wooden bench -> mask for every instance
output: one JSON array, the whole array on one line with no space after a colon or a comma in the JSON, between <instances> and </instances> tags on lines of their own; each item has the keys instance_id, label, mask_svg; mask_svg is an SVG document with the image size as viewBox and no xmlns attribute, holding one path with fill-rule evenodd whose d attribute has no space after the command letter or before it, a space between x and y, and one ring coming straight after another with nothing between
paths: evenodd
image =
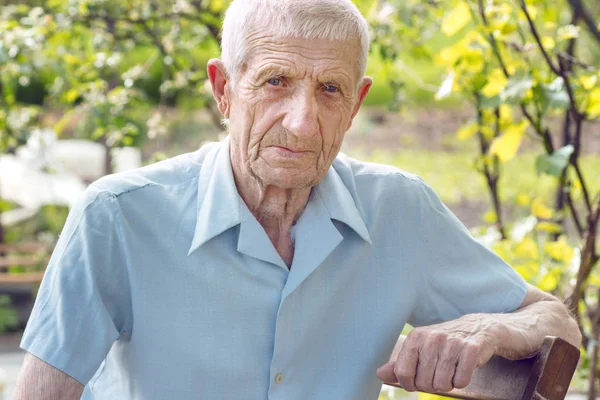
<instances>
[{"instance_id":1,"label":"wooden bench","mask_svg":"<svg viewBox=\"0 0 600 400\"><path fill-rule=\"evenodd\" d=\"M42 280L46 266L49 260L52 248L41 243L35 242L27 242L15 244L0 244L0 295L10 296L11 307L17 312L17 324L16 329L21 329L25 327L34 304L35 294Z\"/></svg>"},{"instance_id":2,"label":"wooden bench","mask_svg":"<svg viewBox=\"0 0 600 400\"><path fill-rule=\"evenodd\" d=\"M33 242L28 243L10 244L0 244L0 285L39 284L42 279L46 265L49 260L51 250L44 244ZM18 268L23 271L14 272L14 268Z\"/></svg>"},{"instance_id":3,"label":"wooden bench","mask_svg":"<svg viewBox=\"0 0 600 400\"><path fill-rule=\"evenodd\" d=\"M456 389L449 393L433 393L453 398L479 400L560 400L564 399L579 359L580 353L578 349L562 339L555 337L546 337L538 355L532 358L518 361L511 361L495 355L487 364L477 369L474 373L470 384L464 389ZM395 361L400 350L405 337L400 337L389 360Z\"/></svg>"}]
</instances>

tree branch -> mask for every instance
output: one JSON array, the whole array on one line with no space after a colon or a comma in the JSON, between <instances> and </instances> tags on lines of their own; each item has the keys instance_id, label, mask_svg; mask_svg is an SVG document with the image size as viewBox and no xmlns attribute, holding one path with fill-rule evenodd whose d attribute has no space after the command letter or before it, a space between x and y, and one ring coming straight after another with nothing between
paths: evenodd
<instances>
[{"instance_id":1,"label":"tree branch","mask_svg":"<svg viewBox=\"0 0 600 400\"><path fill-rule=\"evenodd\" d=\"M576 161L575 161L570 164L574 167L578 178L581 184L582 190L583 193L586 206L589 213L592 213L592 206L589 194L585 180L578 162Z\"/></svg>"},{"instance_id":2,"label":"tree branch","mask_svg":"<svg viewBox=\"0 0 600 400\"><path fill-rule=\"evenodd\" d=\"M546 152L549 154L553 153L554 149L553 141L549 131L542 129L541 125L537 123L528 111L525 105L521 103L520 108L523 115L534 128L537 134L542 138ZM488 39L489 41L495 56L507 80L511 77L500 53L498 45L492 34L488 34ZM485 27L488 28L489 24L486 16L484 7L483 0L478 0L479 12Z\"/></svg>"},{"instance_id":3,"label":"tree branch","mask_svg":"<svg viewBox=\"0 0 600 400\"><path fill-rule=\"evenodd\" d=\"M598 42L600 42L600 32L597 26L597 22L591 14L585 7L585 6L581 0L569 0L569 4L570 4L574 14L578 14L584 21L591 34L595 37Z\"/></svg>"},{"instance_id":4,"label":"tree branch","mask_svg":"<svg viewBox=\"0 0 600 400\"><path fill-rule=\"evenodd\" d=\"M488 33L488 38L490 42L493 51L496 57L505 76L508 78L510 77L506 66L503 59L500 54L498 45L492 33ZM487 28L489 25L487 18L485 14L485 10L483 0L478 0L478 7L480 15L484 24Z\"/></svg>"},{"instance_id":5,"label":"tree branch","mask_svg":"<svg viewBox=\"0 0 600 400\"><path fill-rule=\"evenodd\" d=\"M569 76L562 64L560 62L558 68L553 62L543 45L535 24L532 19L526 4L525 0L520 0L521 8L525 15L529 25L532 34L543 56L552 72L556 75L562 78L570 100L571 107L570 107L573 114L573 118L577 120L581 118L581 114L577 109L577 105L571 85ZM576 13L573 20L577 20L578 16Z\"/></svg>"},{"instance_id":6,"label":"tree branch","mask_svg":"<svg viewBox=\"0 0 600 400\"><path fill-rule=\"evenodd\" d=\"M525 0L520 0L521 8L525 15L529 25L531 33L532 33L548 65L553 72L558 76L562 76L561 71L556 67L543 46L541 42L541 39L527 7Z\"/></svg>"},{"instance_id":7,"label":"tree branch","mask_svg":"<svg viewBox=\"0 0 600 400\"><path fill-rule=\"evenodd\" d=\"M580 237L583 238L584 234L584 232L582 224L581 225L579 214L575 206L572 198L570 192L566 191L568 192L565 192L565 199L569 208L571 212L573 221L575 225L577 231Z\"/></svg>"}]
</instances>

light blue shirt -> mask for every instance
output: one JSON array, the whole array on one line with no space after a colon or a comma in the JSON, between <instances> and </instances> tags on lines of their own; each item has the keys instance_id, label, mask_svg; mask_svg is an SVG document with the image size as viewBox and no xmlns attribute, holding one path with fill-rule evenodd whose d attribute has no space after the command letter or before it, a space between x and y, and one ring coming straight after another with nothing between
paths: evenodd
<instances>
[{"instance_id":1,"label":"light blue shirt","mask_svg":"<svg viewBox=\"0 0 600 400\"><path fill-rule=\"evenodd\" d=\"M200 150L134 171L108 176L92 184L71 212L48 267L21 344L23 348L86 385L83 399L198 400L354 400L377 399L381 386L375 370L387 361L405 322L418 326L449 320L471 312L511 312L521 304L526 294L526 283L498 257L477 242L421 179L392 167L366 163L339 155L321 182L312 191L308 203L293 231L295 254L290 271L236 191L229 156L229 138L221 142L203 146Z\"/></svg>"}]
</instances>

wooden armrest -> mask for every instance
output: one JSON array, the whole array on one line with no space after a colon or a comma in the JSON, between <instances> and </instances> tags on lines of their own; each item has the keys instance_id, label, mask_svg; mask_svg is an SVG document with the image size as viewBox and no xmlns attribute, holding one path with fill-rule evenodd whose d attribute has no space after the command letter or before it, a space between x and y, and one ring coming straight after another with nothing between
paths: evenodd
<instances>
[{"instance_id":1,"label":"wooden armrest","mask_svg":"<svg viewBox=\"0 0 600 400\"><path fill-rule=\"evenodd\" d=\"M560 338L554 337L546 337L538 354L533 358L515 361L508 360L499 356L495 356L485 365L475 370L470 384L465 389L456 389L448 393L434 393L459 399L496 400L512 400L516 399L527 400L562 400L565 396L578 362L580 354L579 349ZM392 353L390 361L395 361L406 337L401 336Z\"/></svg>"}]
</instances>

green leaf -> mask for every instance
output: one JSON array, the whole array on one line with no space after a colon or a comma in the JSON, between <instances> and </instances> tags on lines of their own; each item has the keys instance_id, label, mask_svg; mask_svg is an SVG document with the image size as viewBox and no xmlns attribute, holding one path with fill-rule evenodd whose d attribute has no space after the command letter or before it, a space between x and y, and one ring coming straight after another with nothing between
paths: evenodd
<instances>
[{"instance_id":1,"label":"green leaf","mask_svg":"<svg viewBox=\"0 0 600 400\"><path fill-rule=\"evenodd\" d=\"M568 145L561 148L549 155L541 155L536 158L536 170L539 175L544 174L559 177L567 166L569 161L569 159L574 151L573 145Z\"/></svg>"},{"instance_id":2,"label":"green leaf","mask_svg":"<svg viewBox=\"0 0 600 400\"><path fill-rule=\"evenodd\" d=\"M569 108L571 104L570 99L566 90L563 79L559 77L550 84L545 84L539 85L534 88L534 94L538 100L542 109L542 113L546 112L548 108L565 109Z\"/></svg>"},{"instance_id":3,"label":"green leaf","mask_svg":"<svg viewBox=\"0 0 600 400\"><path fill-rule=\"evenodd\" d=\"M505 88L500 96L503 103L516 104L520 103L525 96L527 91L533 87L534 81L532 77L527 75L525 76L517 76L511 77L508 81Z\"/></svg>"},{"instance_id":4,"label":"green leaf","mask_svg":"<svg viewBox=\"0 0 600 400\"><path fill-rule=\"evenodd\" d=\"M481 96L480 100L480 104L481 108L488 108L486 109L492 108L496 108L500 106L502 102L500 97L501 96L497 95L492 97Z\"/></svg>"}]
</instances>

